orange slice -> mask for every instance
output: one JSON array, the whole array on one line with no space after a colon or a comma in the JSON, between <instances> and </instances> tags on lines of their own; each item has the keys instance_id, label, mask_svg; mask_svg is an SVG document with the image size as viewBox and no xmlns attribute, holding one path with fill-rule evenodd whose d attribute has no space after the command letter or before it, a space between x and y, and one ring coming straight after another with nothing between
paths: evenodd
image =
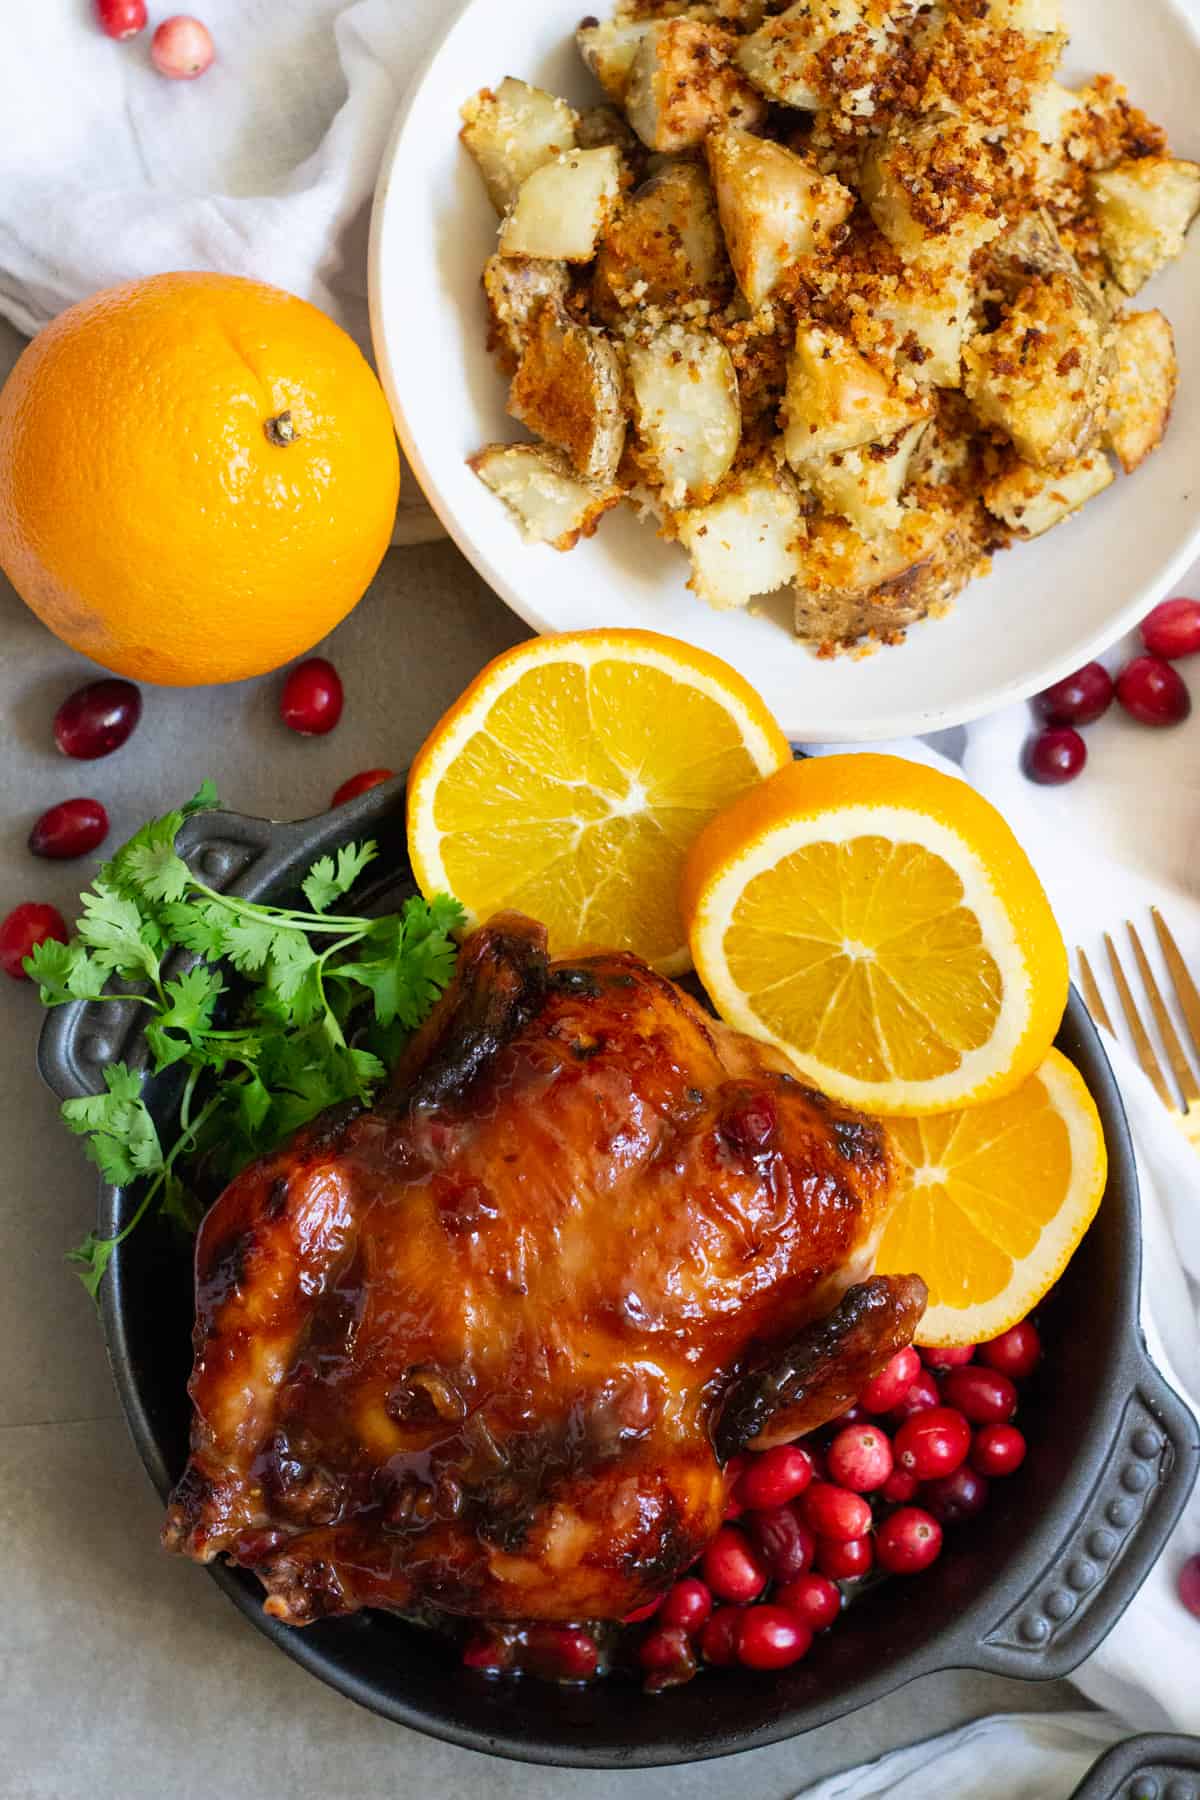
<instances>
[{"instance_id":1,"label":"orange slice","mask_svg":"<svg viewBox=\"0 0 1200 1800\"><path fill-rule=\"evenodd\" d=\"M1012 1094L979 1107L927 1118L891 1120L890 1127L902 1166L902 1194L885 1225L876 1263L877 1273L920 1273L930 1287L929 1305L916 1337L919 1343L940 1346L975 1343L993 1338L1027 1315L1059 1277L1095 1215L1104 1190L1108 1163L1098 1110L1076 1068L1054 1049L1039 1069Z\"/></svg>"},{"instance_id":2,"label":"orange slice","mask_svg":"<svg viewBox=\"0 0 1200 1800\"><path fill-rule=\"evenodd\" d=\"M782 769L722 813L697 840L686 865L681 897L694 962L718 1010L730 1025L779 1046L809 1081L842 1101L885 1114L914 1115L981 1103L1017 1088L1042 1062L1053 1041L1066 1001L1068 977L1065 946L1038 878L1003 818L980 795L958 778L895 757L865 753L817 758Z\"/></svg>"},{"instance_id":3,"label":"orange slice","mask_svg":"<svg viewBox=\"0 0 1200 1800\"><path fill-rule=\"evenodd\" d=\"M698 834L721 809L792 759L789 744L759 696L732 668L703 651L667 637L636 630L602 630L537 638L489 663L436 727L413 763L408 788L408 850L422 892L448 891L459 898L472 924L506 907L524 912L548 925L553 954L564 955L588 946L631 949L668 975L685 971L690 961L677 895L684 860Z\"/></svg>"}]
</instances>

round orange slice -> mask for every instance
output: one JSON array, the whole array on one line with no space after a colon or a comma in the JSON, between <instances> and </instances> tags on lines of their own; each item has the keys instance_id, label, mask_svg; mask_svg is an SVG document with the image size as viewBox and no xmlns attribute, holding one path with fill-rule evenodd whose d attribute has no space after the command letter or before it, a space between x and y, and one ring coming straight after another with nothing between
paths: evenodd
<instances>
[{"instance_id":1,"label":"round orange slice","mask_svg":"<svg viewBox=\"0 0 1200 1800\"><path fill-rule=\"evenodd\" d=\"M680 897L695 965L719 1012L729 1024L781 1048L807 1080L840 1100L883 1114L915 1115L982 1103L1014 1089L1039 1066L1051 1045L1065 1006L1068 981L1066 949L1038 877L1005 821L975 790L953 776L893 756L862 754L816 758L782 769L725 810L698 838L687 861Z\"/></svg>"},{"instance_id":2,"label":"round orange slice","mask_svg":"<svg viewBox=\"0 0 1200 1800\"><path fill-rule=\"evenodd\" d=\"M517 909L546 923L555 956L594 946L632 950L667 974L681 973L691 962L678 899L682 863L699 833L719 811L792 759L788 742L759 696L730 666L700 650L668 637L637 630L601 630L536 638L489 663L435 728L413 763L408 786L408 838L414 874L425 894L446 890L459 899L473 924L502 909Z\"/></svg>"},{"instance_id":3,"label":"round orange slice","mask_svg":"<svg viewBox=\"0 0 1200 1800\"><path fill-rule=\"evenodd\" d=\"M929 1304L917 1334L918 1343L939 1346L971 1344L995 1337L1026 1316L1058 1279L1095 1215L1105 1188L1107 1161L1100 1116L1080 1074L1064 1056L1052 1049L1040 1068L1013 1093L982 1106L933 1117L891 1120L890 1128L901 1162L902 1193L885 1225L875 1265L878 1273L919 1273L929 1286Z\"/></svg>"}]
</instances>

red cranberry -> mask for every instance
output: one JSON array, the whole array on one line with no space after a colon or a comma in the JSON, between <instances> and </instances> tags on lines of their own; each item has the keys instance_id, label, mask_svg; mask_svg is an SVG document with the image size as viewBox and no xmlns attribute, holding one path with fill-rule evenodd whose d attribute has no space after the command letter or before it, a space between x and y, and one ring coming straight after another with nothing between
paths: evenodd
<instances>
[{"instance_id":1,"label":"red cranberry","mask_svg":"<svg viewBox=\"0 0 1200 1800\"><path fill-rule=\"evenodd\" d=\"M1195 1617L1200 1618L1200 1555L1194 1555L1185 1562L1180 1572L1178 1580L1178 1593L1183 1604Z\"/></svg>"},{"instance_id":2,"label":"red cranberry","mask_svg":"<svg viewBox=\"0 0 1200 1800\"><path fill-rule=\"evenodd\" d=\"M136 36L147 24L147 9L144 0L96 0L96 14L101 30L111 38L122 40Z\"/></svg>"},{"instance_id":3,"label":"red cranberry","mask_svg":"<svg viewBox=\"0 0 1200 1800\"><path fill-rule=\"evenodd\" d=\"M881 1524L876 1535L876 1551L880 1567L890 1574L907 1574L920 1572L930 1566L941 1552L943 1538L942 1527L930 1513L918 1507L906 1506L889 1515Z\"/></svg>"},{"instance_id":4,"label":"red cranberry","mask_svg":"<svg viewBox=\"0 0 1200 1800\"><path fill-rule=\"evenodd\" d=\"M542 1678L567 1682L587 1681L595 1675L598 1659L596 1642L587 1631L577 1627L543 1625L530 1628L527 1637L527 1666Z\"/></svg>"},{"instance_id":5,"label":"red cranberry","mask_svg":"<svg viewBox=\"0 0 1200 1800\"><path fill-rule=\"evenodd\" d=\"M748 1611L742 1625L737 1648L738 1660L747 1668L769 1670L785 1667L801 1659L811 1647L812 1631L803 1619L778 1605L759 1605Z\"/></svg>"},{"instance_id":6,"label":"red cranberry","mask_svg":"<svg viewBox=\"0 0 1200 1800\"><path fill-rule=\"evenodd\" d=\"M641 1666L649 1678L646 1685L652 1692L688 1682L696 1673L696 1660L687 1632L681 1628L658 1626L645 1637L637 1649Z\"/></svg>"},{"instance_id":7,"label":"red cranberry","mask_svg":"<svg viewBox=\"0 0 1200 1800\"><path fill-rule=\"evenodd\" d=\"M281 695L280 709L283 722L292 730L302 735L324 735L333 730L342 715L344 699L343 686L335 668L325 658L313 657L295 666L287 675Z\"/></svg>"},{"instance_id":8,"label":"red cranberry","mask_svg":"<svg viewBox=\"0 0 1200 1800\"><path fill-rule=\"evenodd\" d=\"M212 38L206 27L199 20L187 15L174 15L157 27L151 42L151 59L159 73L172 80L192 80L205 72L213 61L215 52Z\"/></svg>"},{"instance_id":9,"label":"red cranberry","mask_svg":"<svg viewBox=\"0 0 1200 1800\"><path fill-rule=\"evenodd\" d=\"M768 1092L757 1091L739 1096L734 1101L722 1120L722 1134L734 1149L748 1155L760 1154L768 1148L777 1127L777 1110L772 1096Z\"/></svg>"},{"instance_id":10,"label":"red cranberry","mask_svg":"<svg viewBox=\"0 0 1200 1800\"><path fill-rule=\"evenodd\" d=\"M1095 721L1109 708L1114 695L1114 684L1107 670L1100 662L1092 662L1037 695L1034 705L1047 725L1079 727Z\"/></svg>"},{"instance_id":11,"label":"red cranberry","mask_svg":"<svg viewBox=\"0 0 1200 1800\"><path fill-rule=\"evenodd\" d=\"M975 1355L975 1345L963 1346L923 1347L921 1351L922 1360L927 1367L939 1371L969 1364Z\"/></svg>"},{"instance_id":12,"label":"red cranberry","mask_svg":"<svg viewBox=\"0 0 1200 1800\"><path fill-rule=\"evenodd\" d=\"M701 1635L700 1646L704 1660L716 1666L729 1666L737 1660L737 1647L744 1621L749 1614L749 1609L737 1606L728 1606L715 1612L704 1627Z\"/></svg>"},{"instance_id":13,"label":"red cranberry","mask_svg":"<svg viewBox=\"0 0 1200 1800\"><path fill-rule=\"evenodd\" d=\"M810 1487L802 1502L805 1521L818 1536L843 1541L861 1537L870 1529L871 1511L869 1504L861 1495L831 1483L820 1482Z\"/></svg>"},{"instance_id":14,"label":"red cranberry","mask_svg":"<svg viewBox=\"0 0 1200 1800\"><path fill-rule=\"evenodd\" d=\"M662 1601L659 1623L665 1628L678 1628L688 1632L698 1632L713 1613L713 1597L706 1585L696 1577L685 1577L674 1584Z\"/></svg>"},{"instance_id":15,"label":"red cranberry","mask_svg":"<svg viewBox=\"0 0 1200 1800\"><path fill-rule=\"evenodd\" d=\"M1183 597L1160 602L1141 624L1141 635L1147 651L1154 655L1171 661L1200 652L1200 602Z\"/></svg>"},{"instance_id":16,"label":"red cranberry","mask_svg":"<svg viewBox=\"0 0 1200 1800\"><path fill-rule=\"evenodd\" d=\"M752 1512L747 1517L746 1526L769 1565L772 1576L776 1581L788 1581L811 1568L815 1546L814 1534L791 1506L772 1509Z\"/></svg>"},{"instance_id":17,"label":"red cranberry","mask_svg":"<svg viewBox=\"0 0 1200 1800\"><path fill-rule=\"evenodd\" d=\"M346 780L335 790L330 803L331 807L336 807L349 801L377 786L393 778L394 771L384 768L378 768L364 771Z\"/></svg>"},{"instance_id":18,"label":"red cranberry","mask_svg":"<svg viewBox=\"0 0 1200 1800\"><path fill-rule=\"evenodd\" d=\"M870 1413L878 1414L890 1411L899 1404L921 1371L920 1359L916 1350L909 1346L894 1354L883 1370L868 1383L860 1396L860 1403Z\"/></svg>"},{"instance_id":19,"label":"red cranberry","mask_svg":"<svg viewBox=\"0 0 1200 1800\"><path fill-rule=\"evenodd\" d=\"M800 1445L782 1445L750 1458L738 1484L739 1497L747 1508L761 1509L781 1507L804 1492L813 1479L813 1460Z\"/></svg>"},{"instance_id":20,"label":"red cranberry","mask_svg":"<svg viewBox=\"0 0 1200 1800\"><path fill-rule=\"evenodd\" d=\"M856 1402L835 1419L831 1423L830 1429L835 1432L847 1426L864 1422L871 1416L865 1406L860 1402Z\"/></svg>"},{"instance_id":21,"label":"red cranberry","mask_svg":"<svg viewBox=\"0 0 1200 1800\"><path fill-rule=\"evenodd\" d=\"M890 1442L881 1428L873 1424L846 1426L832 1442L827 1451L827 1468L833 1481L858 1494L866 1494L880 1489L893 1469L893 1457Z\"/></svg>"},{"instance_id":22,"label":"red cranberry","mask_svg":"<svg viewBox=\"0 0 1200 1800\"><path fill-rule=\"evenodd\" d=\"M14 980L28 979L22 965L38 944L48 939L66 943L70 935L61 914L53 906L37 903L23 903L12 910L0 923L0 968Z\"/></svg>"},{"instance_id":23,"label":"red cranberry","mask_svg":"<svg viewBox=\"0 0 1200 1800\"><path fill-rule=\"evenodd\" d=\"M1133 659L1119 674L1116 685L1117 699L1132 717L1149 726L1164 727L1182 722L1190 714L1191 702L1187 687L1173 665L1155 656L1143 655Z\"/></svg>"},{"instance_id":24,"label":"red cranberry","mask_svg":"<svg viewBox=\"0 0 1200 1800\"><path fill-rule=\"evenodd\" d=\"M968 1463L964 1462L951 1474L923 1484L921 1491L922 1502L943 1525L954 1525L975 1517L985 1506L988 1495L988 1481Z\"/></svg>"},{"instance_id":25,"label":"red cranberry","mask_svg":"<svg viewBox=\"0 0 1200 1800\"><path fill-rule=\"evenodd\" d=\"M778 1604L804 1621L813 1633L829 1629L839 1616L842 1604L841 1592L832 1581L822 1574L807 1573L778 1589L775 1597Z\"/></svg>"},{"instance_id":26,"label":"red cranberry","mask_svg":"<svg viewBox=\"0 0 1200 1800\"><path fill-rule=\"evenodd\" d=\"M1036 1366L1041 1357L1041 1343L1037 1328L1028 1320L1023 1320L995 1339L980 1346L979 1359L989 1367L1002 1373L1014 1380L1026 1379Z\"/></svg>"},{"instance_id":27,"label":"red cranberry","mask_svg":"<svg viewBox=\"0 0 1200 1800\"><path fill-rule=\"evenodd\" d=\"M939 1404L940 1396L936 1381L930 1371L922 1368L899 1402L887 1415L889 1423L898 1427L908 1419Z\"/></svg>"},{"instance_id":28,"label":"red cranberry","mask_svg":"<svg viewBox=\"0 0 1200 1800\"><path fill-rule=\"evenodd\" d=\"M665 1597L661 1595L621 1616L621 1624L630 1625L643 1622L654 1616L663 1604Z\"/></svg>"},{"instance_id":29,"label":"red cranberry","mask_svg":"<svg viewBox=\"0 0 1200 1800\"><path fill-rule=\"evenodd\" d=\"M952 1473L965 1459L970 1448L971 1434L967 1420L961 1412L947 1406L937 1406L906 1420L897 1433L894 1445L895 1460L901 1468L925 1481Z\"/></svg>"},{"instance_id":30,"label":"red cranberry","mask_svg":"<svg viewBox=\"0 0 1200 1800\"><path fill-rule=\"evenodd\" d=\"M970 1456L971 1466L984 1476L1001 1477L1011 1475L1021 1466L1026 1454L1026 1441L1020 1430L1010 1424L986 1424L974 1434Z\"/></svg>"},{"instance_id":31,"label":"red cranberry","mask_svg":"<svg viewBox=\"0 0 1200 1800\"><path fill-rule=\"evenodd\" d=\"M108 816L103 804L93 799L80 797L61 802L45 811L34 824L28 840L28 847L34 855L57 860L74 858L89 853L102 843L109 830Z\"/></svg>"},{"instance_id":32,"label":"red cranberry","mask_svg":"<svg viewBox=\"0 0 1200 1800\"><path fill-rule=\"evenodd\" d=\"M894 1469L881 1490L882 1499L894 1505L904 1504L916 1497L920 1484L917 1477L905 1470Z\"/></svg>"},{"instance_id":33,"label":"red cranberry","mask_svg":"<svg viewBox=\"0 0 1200 1800\"><path fill-rule=\"evenodd\" d=\"M139 722L142 706L140 691L132 682L114 678L104 678L87 684L74 691L58 708L53 723L55 740L62 753L77 760L92 760L108 755L125 743Z\"/></svg>"},{"instance_id":34,"label":"red cranberry","mask_svg":"<svg viewBox=\"0 0 1200 1800\"><path fill-rule=\"evenodd\" d=\"M1082 772L1087 760L1087 748L1081 735L1072 728L1056 727L1041 732L1028 744L1025 760L1026 774L1041 785L1061 785L1076 779Z\"/></svg>"},{"instance_id":35,"label":"red cranberry","mask_svg":"<svg viewBox=\"0 0 1200 1800\"><path fill-rule=\"evenodd\" d=\"M722 1526L706 1550L702 1560L702 1575L713 1595L722 1600L740 1604L755 1599L767 1584L768 1570L762 1558L754 1549L742 1531L730 1526Z\"/></svg>"},{"instance_id":36,"label":"red cranberry","mask_svg":"<svg viewBox=\"0 0 1200 1800\"><path fill-rule=\"evenodd\" d=\"M746 1509L740 1493L740 1478L750 1460L747 1454L739 1454L731 1458L725 1469L726 1483L726 1497L723 1516L727 1521L739 1518Z\"/></svg>"},{"instance_id":37,"label":"red cranberry","mask_svg":"<svg viewBox=\"0 0 1200 1800\"><path fill-rule=\"evenodd\" d=\"M819 1572L831 1580L855 1579L868 1573L875 1562L871 1536L865 1534L857 1538L844 1540L820 1537L817 1542L816 1565Z\"/></svg>"},{"instance_id":38,"label":"red cranberry","mask_svg":"<svg viewBox=\"0 0 1200 1800\"><path fill-rule=\"evenodd\" d=\"M1010 1420L1016 1412L1018 1396L1013 1382L1005 1375L993 1369L977 1366L948 1371L942 1382L942 1392L948 1406L956 1409L974 1424L1004 1423Z\"/></svg>"},{"instance_id":39,"label":"red cranberry","mask_svg":"<svg viewBox=\"0 0 1200 1800\"><path fill-rule=\"evenodd\" d=\"M510 1666L512 1658L511 1648L485 1630L468 1640L461 1653L461 1661L464 1666L485 1673L501 1673Z\"/></svg>"}]
</instances>

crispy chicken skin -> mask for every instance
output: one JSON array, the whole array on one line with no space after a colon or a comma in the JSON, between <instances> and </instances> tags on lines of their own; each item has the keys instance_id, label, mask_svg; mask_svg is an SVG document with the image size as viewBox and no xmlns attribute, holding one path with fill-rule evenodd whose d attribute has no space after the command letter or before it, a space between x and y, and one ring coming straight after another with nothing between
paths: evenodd
<instances>
[{"instance_id":1,"label":"crispy chicken skin","mask_svg":"<svg viewBox=\"0 0 1200 1800\"><path fill-rule=\"evenodd\" d=\"M193 1454L169 1504L164 1543L204 1562L223 1552L259 1574L273 1615L296 1625L366 1605L503 1619L618 1618L662 1589L701 1549L722 1519L730 1455L832 1418L914 1330L926 1298L918 1278L866 1279L894 1180L884 1129L802 1086L771 1052L715 1023L679 988L627 953L550 963L541 926L502 914L466 940L453 984L404 1055L374 1110L334 1109L237 1177L208 1213L197 1241Z\"/></svg>"}]
</instances>

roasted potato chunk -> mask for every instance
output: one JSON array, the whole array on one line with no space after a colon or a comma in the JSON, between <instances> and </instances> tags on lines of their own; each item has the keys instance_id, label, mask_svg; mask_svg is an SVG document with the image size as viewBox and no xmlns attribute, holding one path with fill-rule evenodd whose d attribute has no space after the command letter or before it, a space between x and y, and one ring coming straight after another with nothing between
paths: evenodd
<instances>
[{"instance_id":1,"label":"roasted potato chunk","mask_svg":"<svg viewBox=\"0 0 1200 1800\"><path fill-rule=\"evenodd\" d=\"M658 172L632 195L607 228L598 253L592 291L593 301L601 316L615 323L627 310L650 306L672 316L694 313L700 304L722 305L732 287L732 275L718 221L713 191L702 164L678 161Z\"/></svg>"},{"instance_id":2,"label":"roasted potato chunk","mask_svg":"<svg viewBox=\"0 0 1200 1800\"><path fill-rule=\"evenodd\" d=\"M634 401L634 415L647 456L669 507L693 506L706 501L730 469L740 441L741 421L736 373L730 352L710 333L673 325L628 348L627 365Z\"/></svg>"},{"instance_id":3,"label":"roasted potato chunk","mask_svg":"<svg viewBox=\"0 0 1200 1800\"><path fill-rule=\"evenodd\" d=\"M898 641L907 626L944 609L979 570L985 537L972 506L959 510L906 510L899 527L886 538L866 540L849 525L827 517L812 522L800 553L800 572L795 595L794 628L798 636L830 655L871 635L884 643Z\"/></svg>"},{"instance_id":4,"label":"roasted potato chunk","mask_svg":"<svg viewBox=\"0 0 1200 1800\"><path fill-rule=\"evenodd\" d=\"M508 257L519 255L571 262L589 262L595 254L597 241L615 211L620 197L621 171L620 154L612 145L560 155L534 170L523 184L500 229L500 252Z\"/></svg>"},{"instance_id":5,"label":"roasted potato chunk","mask_svg":"<svg viewBox=\"0 0 1200 1800\"><path fill-rule=\"evenodd\" d=\"M784 423L783 448L791 467L801 471L834 455L874 441L888 440L908 426L929 415L930 407L926 398L902 394L890 379L840 334L822 326L802 323L797 331L795 348L789 361L787 389L782 410Z\"/></svg>"},{"instance_id":6,"label":"roasted potato chunk","mask_svg":"<svg viewBox=\"0 0 1200 1800\"><path fill-rule=\"evenodd\" d=\"M1079 460L1050 472L1019 462L987 485L983 497L987 509L1021 538L1034 538L1053 528L1110 485L1115 478L1111 465L1101 451L1094 450Z\"/></svg>"},{"instance_id":7,"label":"roasted potato chunk","mask_svg":"<svg viewBox=\"0 0 1200 1800\"><path fill-rule=\"evenodd\" d=\"M750 307L757 309L768 297L784 273L802 255L830 246L830 233L848 217L854 206L853 195L832 177L822 175L812 164L788 149L733 127L712 132L705 145L726 244L737 281Z\"/></svg>"},{"instance_id":8,"label":"roasted potato chunk","mask_svg":"<svg viewBox=\"0 0 1200 1800\"><path fill-rule=\"evenodd\" d=\"M498 350L502 366L511 373L519 362L534 313L542 299L565 300L570 280L566 265L560 262L522 257L506 257L496 253L485 263L483 279L491 326L489 347Z\"/></svg>"},{"instance_id":9,"label":"roasted potato chunk","mask_svg":"<svg viewBox=\"0 0 1200 1800\"><path fill-rule=\"evenodd\" d=\"M674 515L671 528L692 557L692 574L688 585L701 598L717 609L740 608L755 598L788 586L796 578L799 548L805 529L798 496L790 477L767 457L728 476L724 488L706 505Z\"/></svg>"},{"instance_id":10,"label":"roasted potato chunk","mask_svg":"<svg viewBox=\"0 0 1200 1800\"><path fill-rule=\"evenodd\" d=\"M891 15L903 18L913 9L905 0L799 0L741 42L736 56L740 67L759 90L778 103L810 111L818 110L855 83L861 93L861 110L871 111L868 89L894 46L885 28ZM833 79L835 58L853 71L847 79Z\"/></svg>"},{"instance_id":11,"label":"roasted potato chunk","mask_svg":"<svg viewBox=\"0 0 1200 1800\"><path fill-rule=\"evenodd\" d=\"M942 112L917 117L902 117L868 149L862 166L861 193L879 230L906 258L961 265L1003 229L1003 215L997 195L1001 164L996 160L980 125Z\"/></svg>"},{"instance_id":12,"label":"roasted potato chunk","mask_svg":"<svg viewBox=\"0 0 1200 1800\"><path fill-rule=\"evenodd\" d=\"M623 497L618 486L581 480L564 453L544 445L496 444L487 446L469 460L469 466L515 515L527 541L548 543L558 551L573 549L580 537L593 535L600 517Z\"/></svg>"},{"instance_id":13,"label":"roasted potato chunk","mask_svg":"<svg viewBox=\"0 0 1200 1800\"><path fill-rule=\"evenodd\" d=\"M576 473L588 481L610 483L615 476L626 436L622 372L616 351L603 334L574 321L561 304L549 298L540 302L533 316L509 395L508 412L533 432L566 453Z\"/></svg>"},{"instance_id":14,"label":"roasted potato chunk","mask_svg":"<svg viewBox=\"0 0 1200 1800\"><path fill-rule=\"evenodd\" d=\"M1159 269L1182 252L1186 232L1200 210L1200 164L1162 156L1151 156L1122 162L1089 178L1090 197L1099 224L1100 246L1117 283L1126 294L1135 294Z\"/></svg>"},{"instance_id":15,"label":"roasted potato chunk","mask_svg":"<svg viewBox=\"0 0 1200 1800\"><path fill-rule=\"evenodd\" d=\"M1008 435L1021 458L1039 469L1055 469L1076 461L1096 438L1106 402L1112 333L1086 308L1068 274L1056 273L1026 284L996 330L976 337L964 351L965 392L979 419Z\"/></svg>"},{"instance_id":16,"label":"roasted potato chunk","mask_svg":"<svg viewBox=\"0 0 1200 1800\"><path fill-rule=\"evenodd\" d=\"M584 61L610 99L618 105L623 104L633 62L641 42L650 29L653 20L613 18L605 21L586 19L576 30L576 42Z\"/></svg>"},{"instance_id":17,"label":"roasted potato chunk","mask_svg":"<svg viewBox=\"0 0 1200 1800\"><path fill-rule=\"evenodd\" d=\"M988 0L988 20L997 27L1018 31L1033 36L1063 35L1064 29L1060 0Z\"/></svg>"},{"instance_id":18,"label":"roasted potato chunk","mask_svg":"<svg viewBox=\"0 0 1200 1800\"><path fill-rule=\"evenodd\" d=\"M872 316L891 326L890 350L897 364L908 368L915 379L930 387L955 388L962 384L962 354L970 320L971 300L969 280L961 269L919 265L906 269L903 275L868 286L867 296Z\"/></svg>"},{"instance_id":19,"label":"roasted potato chunk","mask_svg":"<svg viewBox=\"0 0 1200 1800\"><path fill-rule=\"evenodd\" d=\"M929 424L926 420L910 426L886 442L840 452L805 470L806 477L826 512L843 516L865 539L876 539L895 531L902 523L901 495L905 487L912 458Z\"/></svg>"},{"instance_id":20,"label":"roasted potato chunk","mask_svg":"<svg viewBox=\"0 0 1200 1800\"><path fill-rule=\"evenodd\" d=\"M461 108L463 125L459 136L476 161L497 211L503 213L513 203L525 178L561 153L575 149L577 114L564 100L509 76L495 92L484 88Z\"/></svg>"},{"instance_id":21,"label":"roasted potato chunk","mask_svg":"<svg viewBox=\"0 0 1200 1800\"><path fill-rule=\"evenodd\" d=\"M1116 454L1126 474L1131 474L1163 440L1173 404L1178 376L1173 330L1165 316L1157 310L1133 314L1120 322L1117 328L1115 373L1109 395L1103 435L1104 444Z\"/></svg>"},{"instance_id":22,"label":"roasted potato chunk","mask_svg":"<svg viewBox=\"0 0 1200 1800\"><path fill-rule=\"evenodd\" d=\"M710 130L725 123L753 127L767 114L764 101L729 59L735 43L730 33L718 27L688 17L655 21L640 42L629 75L624 101L629 121L646 147L658 152L678 152L699 147Z\"/></svg>"}]
</instances>

